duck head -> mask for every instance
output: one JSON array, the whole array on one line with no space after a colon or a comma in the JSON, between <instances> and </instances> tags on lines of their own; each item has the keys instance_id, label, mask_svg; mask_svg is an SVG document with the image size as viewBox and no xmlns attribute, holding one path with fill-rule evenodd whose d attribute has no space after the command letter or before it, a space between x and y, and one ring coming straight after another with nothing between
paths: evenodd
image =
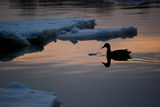
<instances>
[{"instance_id":1,"label":"duck head","mask_svg":"<svg viewBox=\"0 0 160 107\"><path fill-rule=\"evenodd\" d=\"M104 47L109 48L110 48L110 44L109 43L105 43L103 47L101 47L101 49L106 48Z\"/></svg>"}]
</instances>

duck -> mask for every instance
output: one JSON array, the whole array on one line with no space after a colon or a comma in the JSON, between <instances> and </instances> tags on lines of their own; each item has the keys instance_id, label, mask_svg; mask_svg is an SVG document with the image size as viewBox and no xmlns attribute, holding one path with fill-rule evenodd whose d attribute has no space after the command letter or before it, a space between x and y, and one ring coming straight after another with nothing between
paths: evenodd
<instances>
[{"instance_id":1,"label":"duck","mask_svg":"<svg viewBox=\"0 0 160 107\"><path fill-rule=\"evenodd\" d=\"M123 49L111 51L111 48L109 43L105 43L103 47L101 47L101 49L106 48L107 48L107 53L106 51L107 59L111 59L119 61L128 61L128 59L131 59L130 54L132 52L127 50L129 49Z\"/></svg>"}]
</instances>

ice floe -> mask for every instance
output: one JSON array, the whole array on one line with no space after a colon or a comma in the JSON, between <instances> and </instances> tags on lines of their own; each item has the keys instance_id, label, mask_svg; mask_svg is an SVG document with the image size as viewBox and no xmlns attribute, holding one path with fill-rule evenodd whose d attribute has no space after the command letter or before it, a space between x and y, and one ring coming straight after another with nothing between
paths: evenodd
<instances>
[{"instance_id":1,"label":"ice floe","mask_svg":"<svg viewBox=\"0 0 160 107\"><path fill-rule=\"evenodd\" d=\"M98 54L99 53L90 53L87 55L92 56L94 56Z\"/></svg>"},{"instance_id":2,"label":"ice floe","mask_svg":"<svg viewBox=\"0 0 160 107\"><path fill-rule=\"evenodd\" d=\"M60 34L58 37L58 39L63 40L68 40L72 42L77 43L78 41L91 40L105 41L115 38L131 38L137 35L137 28L133 27L126 27L128 28L123 27L125 28L115 29L79 29L73 28L74 33L72 32L67 32L63 34Z\"/></svg>"},{"instance_id":3,"label":"ice floe","mask_svg":"<svg viewBox=\"0 0 160 107\"><path fill-rule=\"evenodd\" d=\"M50 92L38 90L33 90L20 83L14 82L10 83L10 84L8 88L0 88L0 107L59 107L61 103L59 99L57 97L55 92Z\"/></svg>"},{"instance_id":4,"label":"ice floe","mask_svg":"<svg viewBox=\"0 0 160 107\"><path fill-rule=\"evenodd\" d=\"M16 41L16 43L18 42L20 43L18 44L23 43L26 45L28 45L29 43L42 42L40 41L44 42L46 39L46 41L52 38L55 38L60 31L69 31L74 27L81 28L79 29L89 28L93 28L95 24L95 20L94 19L82 18L49 18L45 19L36 19L22 20L16 21L0 22L0 39L5 39L6 41L11 39ZM14 43L13 45L15 45Z\"/></svg>"}]
</instances>

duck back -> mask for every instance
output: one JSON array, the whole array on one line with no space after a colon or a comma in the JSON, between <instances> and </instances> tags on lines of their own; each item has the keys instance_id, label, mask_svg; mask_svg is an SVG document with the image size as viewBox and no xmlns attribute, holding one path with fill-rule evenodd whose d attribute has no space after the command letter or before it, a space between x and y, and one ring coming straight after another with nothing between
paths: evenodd
<instances>
[{"instance_id":1,"label":"duck back","mask_svg":"<svg viewBox=\"0 0 160 107\"><path fill-rule=\"evenodd\" d=\"M111 55L112 59L120 61L128 61L126 60L131 59L130 55L128 55L132 52L127 50L128 49L124 49L122 50L116 50L111 52Z\"/></svg>"}]
</instances>

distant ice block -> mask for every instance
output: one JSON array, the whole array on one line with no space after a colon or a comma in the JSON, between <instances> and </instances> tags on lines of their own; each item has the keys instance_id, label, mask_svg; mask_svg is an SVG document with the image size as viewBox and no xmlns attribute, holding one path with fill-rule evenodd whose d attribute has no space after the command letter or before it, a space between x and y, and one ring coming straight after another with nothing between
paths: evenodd
<instances>
[{"instance_id":1,"label":"distant ice block","mask_svg":"<svg viewBox=\"0 0 160 107\"><path fill-rule=\"evenodd\" d=\"M105 41L115 38L132 38L132 37L137 35L137 28L133 27L128 27L128 28L112 29L86 29L78 30L76 33L68 32L64 34L60 34L58 37L58 39L63 40L68 40L72 42L76 43L76 41L91 40Z\"/></svg>"},{"instance_id":2,"label":"distant ice block","mask_svg":"<svg viewBox=\"0 0 160 107\"><path fill-rule=\"evenodd\" d=\"M54 92L49 92L38 90L33 90L28 88L24 85L20 83L14 82L12 82L9 86L8 88L0 88L0 107L59 107L61 103Z\"/></svg>"}]
</instances>

